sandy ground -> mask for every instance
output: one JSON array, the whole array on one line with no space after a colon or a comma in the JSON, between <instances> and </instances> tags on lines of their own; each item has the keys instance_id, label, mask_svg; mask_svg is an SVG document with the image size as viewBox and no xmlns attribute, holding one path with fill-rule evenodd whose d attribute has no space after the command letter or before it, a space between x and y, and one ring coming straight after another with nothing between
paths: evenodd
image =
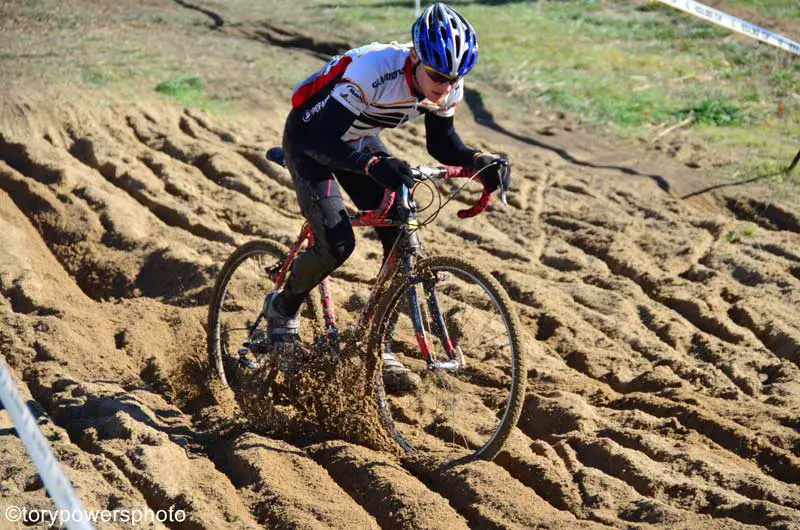
<instances>
[{"instance_id":1,"label":"sandy ground","mask_svg":"<svg viewBox=\"0 0 800 530\"><path fill-rule=\"evenodd\" d=\"M285 106L278 104L255 116L225 118L155 102L101 106L73 97L57 100L16 92L0 102L0 347L87 509L180 507L189 517L171 528L575 528L800 529L800 207L762 188L727 186L700 193L711 185L676 158L654 152L615 151L601 140L555 126L544 131L527 122L498 124L466 109L460 119L469 141L508 153L514 162L515 189L508 208L493 205L487 214L464 223L452 203L423 238L436 253L470 253L510 292L528 335L528 392L520 425L497 460L445 468L435 456L398 457L330 436L328 440L276 439L257 434L230 400L209 390L204 328L209 294L218 269L235 246L257 237L289 243L303 224L287 172L263 159L264 149L279 143ZM50 502L5 412L0 411L0 506L48 507ZM380 258L376 239L360 235L357 252L333 280L337 303L366 294ZM389 134L387 144L413 161L426 161L421 124Z\"/></svg>"}]
</instances>

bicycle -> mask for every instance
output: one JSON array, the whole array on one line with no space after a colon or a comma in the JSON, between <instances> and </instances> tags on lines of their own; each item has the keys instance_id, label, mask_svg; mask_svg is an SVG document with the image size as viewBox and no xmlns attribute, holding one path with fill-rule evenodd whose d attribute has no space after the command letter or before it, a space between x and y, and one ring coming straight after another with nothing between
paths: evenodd
<instances>
[{"instance_id":1,"label":"bicycle","mask_svg":"<svg viewBox=\"0 0 800 530\"><path fill-rule=\"evenodd\" d=\"M418 208L413 197L414 191L403 186L397 193L387 190L378 209L349 215L354 227L399 226L402 232L382 266L370 294L351 331L351 336L367 338L368 353L378 364L373 384L383 426L405 452L416 451L415 442L432 436L447 447L470 451L472 458L492 459L500 450L520 416L525 392L526 376L521 325L507 292L493 276L478 265L458 256L425 256L418 231L436 217L444 206L441 202L435 213L421 222L417 215L428 208ZM235 389L241 373L261 368L269 372L264 391L281 394L280 373L298 370L296 359L271 349L266 333L265 300L268 293L283 286L294 260L304 245L313 246L315 237L307 221L291 249L270 240L250 241L234 251L222 267L213 290L208 319L208 350L212 366L222 383ZM305 303L301 321L301 336L310 338L311 350L326 352L335 359L341 342L327 277ZM422 375L422 385L417 391L395 396L385 391L380 363L384 350L402 356L407 367ZM418 166L412 170L416 181L438 190L433 181L460 178L474 179L479 174L468 168ZM482 213L493 195L484 188L481 198L470 208L457 212L462 220ZM282 148L269 149L266 158L285 167ZM506 190L501 187L503 203ZM248 269L251 259L256 266Z\"/></svg>"}]
</instances>

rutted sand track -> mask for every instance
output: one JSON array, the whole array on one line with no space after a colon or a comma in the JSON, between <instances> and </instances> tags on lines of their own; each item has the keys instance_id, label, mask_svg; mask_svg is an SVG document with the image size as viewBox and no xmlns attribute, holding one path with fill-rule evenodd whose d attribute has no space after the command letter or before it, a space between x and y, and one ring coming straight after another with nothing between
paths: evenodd
<instances>
[{"instance_id":1,"label":"rutted sand track","mask_svg":"<svg viewBox=\"0 0 800 530\"><path fill-rule=\"evenodd\" d=\"M155 106L101 110L63 106L56 111L19 99L3 102L0 144L0 348L47 419L43 426L88 508L179 506L191 516L180 528L749 528L800 528L800 238L797 213L778 204L731 197L719 213L703 213L639 177L575 166L551 154L515 143L505 144L515 163L516 187L511 206L462 223L449 207L424 239L435 252L462 251L464 244L509 289L530 335L529 391L519 428L498 460L443 469L434 457L396 458L340 440L274 440L250 432L230 402L214 400L206 389L204 317L214 274L235 245L258 236L289 242L302 224L286 172L260 158L264 148L279 141L278 122L254 136L245 129L198 112ZM14 503L46 507L44 491L3 413L0 417L0 492ZM334 281L340 307L362 297L378 260L378 244L369 235ZM390 135L390 146L414 159L425 160L417 126ZM475 129L468 134L486 134L487 146L505 140L496 133Z\"/></svg>"}]
</instances>

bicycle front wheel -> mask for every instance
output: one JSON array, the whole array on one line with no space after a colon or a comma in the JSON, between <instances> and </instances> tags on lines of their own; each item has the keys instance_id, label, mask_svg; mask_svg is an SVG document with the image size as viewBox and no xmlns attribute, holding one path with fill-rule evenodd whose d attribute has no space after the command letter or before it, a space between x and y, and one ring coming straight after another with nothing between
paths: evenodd
<instances>
[{"instance_id":1,"label":"bicycle front wheel","mask_svg":"<svg viewBox=\"0 0 800 530\"><path fill-rule=\"evenodd\" d=\"M400 395L386 393L381 370L376 373L377 398L384 424L396 441L408 452L419 446L439 447L443 444L462 453L465 448L476 458L492 459L502 447L519 418L524 398L526 374L520 323L508 295L501 285L484 269L463 259L441 256L420 260L411 278L399 277L387 291L376 309L376 323L371 334L370 351L380 358L382 352L392 352L410 369L421 376L422 384L417 390ZM432 368L422 359L419 329L413 322L418 318L432 358L446 366L448 361L457 361L459 367Z\"/></svg>"}]
</instances>

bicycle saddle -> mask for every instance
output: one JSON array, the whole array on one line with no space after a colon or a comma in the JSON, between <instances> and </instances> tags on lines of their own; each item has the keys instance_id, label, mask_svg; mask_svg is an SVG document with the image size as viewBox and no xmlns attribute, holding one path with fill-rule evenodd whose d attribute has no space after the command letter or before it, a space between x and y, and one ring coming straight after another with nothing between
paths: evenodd
<instances>
[{"instance_id":1,"label":"bicycle saddle","mask_svg":"<svg viewBox=\"0 0 800 530\"><path fill-rule=\"evenodd\" d=\"M284 152L283 148L277 146L271 148L267 150L266 154L266 158L271 161L276 163L283 167L286 167Z\"/></svg>"}]
</instances>

